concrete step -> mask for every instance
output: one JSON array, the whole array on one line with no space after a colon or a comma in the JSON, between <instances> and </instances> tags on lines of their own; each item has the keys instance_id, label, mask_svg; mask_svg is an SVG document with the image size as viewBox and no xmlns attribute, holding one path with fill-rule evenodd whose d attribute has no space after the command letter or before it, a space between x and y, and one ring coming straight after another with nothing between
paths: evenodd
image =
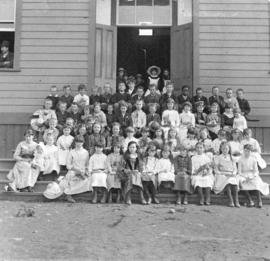
<instances>
[{"instance_id":1,"label":"concrete step","mask_svg":"<svg viewBox=\"0 0 270 261\"><path fill-rule=\"evenodd\" d=\"M48 202L50 201L43 196L41 192L22 192L18 193L14 192L0 192L0 200L12 201L35 202ZM169 203L174 204L176 200L176 195L173 192L169 193L161 193L156 196L160 201L160 203ZM222 205L226 206L228 203L228 199L226 195L211 195L211 203L217 205ZM80 194L73 196L76 201L81 202L86 202L90 203L92 199L92 193L88 192ZM189 196L188 201L192 204L198 204L198 196L195 194ZM132 197L132 202L136 203L140 203L138 194L133 192ZM245 196L240 194L239 199L240 203L242 206L248 202ZM263 204L270 205L270 196L263 196ZM65 201L63 196L57 199L53 201ZM257 198L254 197L255 203ZM100 199L100 194L99 197Z\"/></svg>"},{"instance_id":2,"label":"concrete step","mask_svg":"<svg viewBox=\"0 0 270 261\"><path fill-rule=\"evenodd\" d=\"M7 176L10 170L11 169L0 169L0 180L2 180L6 179ZM55 177L57 176L45 175L43 176L45 180L54 180L54 176ZM59 175L60 174L61 175L65 175L66 173L66 171L60 171Z\"/></svg>"}]
</instances>

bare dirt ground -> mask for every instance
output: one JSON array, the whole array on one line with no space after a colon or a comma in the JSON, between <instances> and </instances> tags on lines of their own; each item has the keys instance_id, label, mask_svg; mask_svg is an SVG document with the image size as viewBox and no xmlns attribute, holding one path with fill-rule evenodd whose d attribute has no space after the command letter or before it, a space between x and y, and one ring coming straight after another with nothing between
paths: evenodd
<instances>
[{"instance_id":1,"label":"bare dirt ground","mask_svg":"<svg viewBox=\"0 0 270 261\"><path fill-rule=\"evenodd\" d=\"M225 260L264 261L270 260L270 206L266 206L262 209L250 208L233 209L223 206L202 207L194 205L182 206L166 205L156 205L148 206L134 205L130 206L122 205L93 205L86 203L69 204L61 202L57 203L38 203L0 202L0 260L134 260L165 260L194 261L198 260L211 261ZM32 217L26 217L24 207L29 215L35 215ZM170 213L171 209L175 209L175 213Z\"/></svg>"}]
</instances>

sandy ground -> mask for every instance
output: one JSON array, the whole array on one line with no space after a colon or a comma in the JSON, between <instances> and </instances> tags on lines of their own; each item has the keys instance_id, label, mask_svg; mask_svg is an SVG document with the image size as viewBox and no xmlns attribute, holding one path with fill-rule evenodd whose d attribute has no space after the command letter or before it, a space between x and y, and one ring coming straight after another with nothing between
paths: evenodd
<instances>
[{"instance_id":1,"label":"sandy ground","mask_svg":"<svg viewBox=\"0 0 270 261\"><path fill-rule=\"evenodd\" d=\"M70 204L66 203L33 203L5 202L1 201L0 206L0 260L122 260L169 260L190 261L194 260L215 261L224 260L265 261L270 260L270 206L266 206L262 209L249 208L233 209L223 206L202 207L194 205L182 206L166 205L156 205L148 206L134 205L130 206L122 205L93 205L85 203ZM17 217L25 214L24 208L30 209L29 214L33 213L34 217ZM171 209L175 209L175 213L170 213Z\"/></svg>"}]
</instances>

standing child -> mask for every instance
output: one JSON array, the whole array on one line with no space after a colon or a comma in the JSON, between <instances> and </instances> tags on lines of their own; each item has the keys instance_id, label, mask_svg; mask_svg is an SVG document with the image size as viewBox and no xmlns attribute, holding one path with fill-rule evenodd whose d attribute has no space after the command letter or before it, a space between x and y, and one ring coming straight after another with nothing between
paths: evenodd
<instances>
[{"instance_id":1,"label":"standing child","mask_svg":"<svg viewBox=\"0 0 270 261\"><path fill-rule=\"evenodd\" d=\"M57 127L61 133L63 129L64 124L65 126L66 118L67 120L69 113L68 115L67 108L67 103L63 101L59 101L58 105L58 109L56 110L57 122L58 122Z\"/></svg>"},{"instance_id":2,"label":"standing child","mask_svg":"<svg viewBox=\"0 0 270 261\"><path fill-rule=\"evenodd\" d=\"M212 140L216 139L217 138L217 134L221 127L221 118L218 112L218 105L217 103L213 103L211 106L211 110L210 114L207 115L206 121L206 125L209 131L210 136Z\"/></svg>"},{"instance_id":3,"label":"standing child","mask_svg":"<svg viewBox=\"0 0 270 261\"><path fill-rule=\"evenodd\" d=\"M141 129L145 127L146 125L146 115L142 110L143 105L143 101L141 100L137 100L136 103L136 109L131 115L133 126L135 129L135 136L137 137L141 136Z\"/></svg>"},{"instance_id":4,"label":"standing child","mask_svg":"<svg viewBox=\"0 0 270 261\"><path fill-rule=\"evenodd\" d=\"M156 146L152 144L153 145L149 146L146 152L146 157L144 160L144 169L142 173L142 182L144 190L147 196L147 204L151 204L153 199L153 203L159 204L159 200L156 198L157 188L157 180L156 176L157 172L157 168L158 160L156 156Z\"/></svg>"},{"instance_id":5,"label":"standing child","mask_svg":"<svg viewBox=\"0 0 270 261\"><path fill-rule=\"evenodd\" d=\"M164 133L163 129L160 127L159 127L155 130L154 137L153 141L154 143L157 147L157 151L158 157L160 157L160 153L162 148L163 148L165 142Z\"/></svg>"},{"instance_id":6,"label":"standing child","mask_svg":"<svg viewBox=\"0 0 270 261\"><path fill-rule=\"evenodd\" d=\"M179 149L179 155L175 158L174 162L175 174L175 182L173 190L176 191L177 196L176 203L177 205L181 205L181 193L185 194L184 195L183 200L183 204L186 205L188 204L188 193L192 193L193 192L191 184L191 169L192 171L191 163L191 159L188 155L187 151L182 145Z\"/></svg>"},{"instance_id":7,"label":"standing child","mask_svg":"<svg viewBox=\"0 0 270 261\"><path fill-rule=\"evenodd\" d=\"M192 104L189 102L185 102L183 105L183 109L182 113L180 113L179 119L180 123L179 128L179 136L182 140L186 138L187 136L187 132L188 128L193 127L195 127L195 117L193 113L191 113L192 108Z\"/></svg>"},{"instance_id":8,"label":"standing child","mask_svg":"<svg viewBox=\"0 0 270 261\"><path fill-rule=\"evenodd\" d=\"M252 155L257 159L258 165L261 169L265 169L267 165L264 159L262 158L261 153L261 149L259 144L257 140L253 138L252 137L252 130L248 128L243 131L243 139L241 143L242 145L243 146L247 144L250 144L252 147Z\"/></svg>"},{"instance_id":9,"label":"standing child","mask_svg":"<svg viewBox=\"0 0 270 261\"><path fill-rule=\"evenodd\" d=\"M131 193L133 189L138 189L141 201L141 202L144 206L146 203L143 193L143 188L142 183L141 176L143 169L143 163L138 154L138 146L135 141L130 141L127 147L127 151L122 162L118 171L118 174L123 182L123 191L125 199L126 204L130 205L132 204L131 197Z\"/></svg>"},{"instance_id":10,"label":"standing child","mask_svg":"<svg viewBox=\"0 0 270 261\"><path fill-rule=\"evenodd\" d=\"M167 138L168 131L170 127L174 127L178 128L180 123L179 115L177 111L177 110L174 109L174 100L170 98L167 101L167 107L168 109L163 112L162 115L162 121L161 123L163 127L163 129L165 133L165 138Z\"/></svg>"},{"instance_id":11,"label":"standing child","mask_svg":"<svg viewBox=\"0 0 270 261\"><path fill-rule=\"evenodd\" d=\"M218 134L218 138L215 139L212 143L212 145L213 151L215 155L219 155L220 153L220 147L221 143L227 141L226 136L226 131L221 129L222 130L219 130Z\"/></svg>"},{"instance_id":12,"label":"standing child","mask_svg":"<svg viewBox=\"0 0 270 261\"><path fill-rule=\"evenodd\" d=\"M46 139L45 142L46 143L45 148L45 165L43 175L46 175L51 174L54 176L58 175L60 171L59 161L58 156L58 148L55 144L54 146L54 139L53 135L48 134Z\"/></svg>"},{"instance_id":13,"label":"standing child","mask_svg":"<svg viewBox=\"0 0 270 261\"><path fill-rule=\"evenodd\" d=\"M241 110L238 108L236 108L233 110L234 114L233 127L234 129L238 129L242 132L247 128L247 124L246 119L245 117L241 115Z\"/></svg>"},{"instance_id":14,"label":"standing child","mask_svg":"<svg viewBox=\"0 0 270 261\"><path fill-rule=\"evenodd\" d=\"M178 155L178 149L181 143L180 144L180 139L178 134L176 128L171 127L168 132L167 144L170 146L170 149L173 156L174 157Z\"/></svg>"},{"instance_id":15,"label":"standing child","mask_svg":"<svg viewBox=\"0 0 270 261\"><path fill-rule=\"evenodd\" d=\"M63 131L63 135L60 136L57 141L58 153L59 164L61 169L66 169L67 159L68 154L71 148L74 138L74 137L70 135L71 130L70 127L66 126L64 126Z\"/></svg>"},{"instance_id":16,"label":"standing child","mask_svg":"<svg viewBox=\"0 0 270 261\"><path fill-rule=\"evenodd\" d=\"M259 175L258 167L256 158L252 156L251 151L252 153L252 146L248 144L247 143L244 147L244 153L240 160L239 159L238 168L238 172L240 176L240 188L245 191L249 202L249 206L252 207L255 205L250 194L250 191L255 190L257 194L258 206L260 208L262 207L262 203L261 194L265 195L269 195L269 186L267 183L263 182Z\"/></svg>"},{"instance_id":17,"label":"standing child","mask_svg":"<svg viewBox=\"0 0 270 261\"><path fill-rule=\"evenodd\" d=\"M237 97L237 100L243 116L247 116L250 112L251 110L248 100L247 101L244 97L244 90L240 88L241 89L237 89L236 93Z\"/></svg>"},{"instance_id":18,"label":"standing child","mask_svg":"<svg viewBox=\"0 0 270 261\"><path fill-rule=\"evenodd\" d=\"M243 145L241 144L242 136L241 131L237 129L233 129L232 132L232 139L229 143L231 151L232 156L234 161L238 162L240 159L243 152Z\"/></svg>"},{"instance_id":19,"label":"standing child","mask_svg":"<svg viewBox=\"0 0 270 261\"><path fill-rule=\"evenodd\" d=\"M149 113L147 115L147 126L150 127L150 126L153 122L157 122L159 125L161 122L160 116L157 112L156 114L157 108L157 104L155 103L151 103L149 104L148 105Z\"/></svg>"},{"instance_id":20,"label":"standing child","mask_svg":"<svg viewBox=\"0 0 270 261\"><path fill-rule=\"evenodd\" d=\"M85 146L88 151L90 156L94 154L95 150L94 146L96 145L94 144L102 144L103 148L105 148L106 142L105 138L102 134L101 131L101 127L100 123L96 122L93 126L93 133L89 135L86 136Z\"/></svg>"},{"instance_id":21,"label":"standing child","mask_svg":"<svg viewBox=\"0 0 270 261\"><path fill-rule=\"evenodd\" d=\"M37 169L39 171L39 175L41 175L42 176L44 171L45 165L45 147L43 143L41 141L36 147L34 154L34 157L32 163L32 168Z\"/></svg>"},{"instance_id":22,"label":"standing child","mask_svg":"<svg viewBox=\"0 0 270 261\"><path fill-rule=\"evenodd\" d=\"M104 86L104 92L101 96L100 98L101 106L102 110L105 112L107 111L107 107L110 102L110 100L112 96L112 89L110 83L105 83Z\"/></svg>"},{"instance_id":23,"label":"standing child","mask_svg":"<svg viewBox=\"0 0 270 261\"><path fill-rule=\"evenodd\" d=\"M121 149L124 141L124 137L120 135L120 124L118 122L114 122L112 126L112 134L107 137L107 141L106 148L107 151L111 151L113 148L113 144L120 144L121 147Z\"/></svg>"},{"instance_id":24,"label":"standing child","mask_svg":"<svg viewBox=\"0 0 270 261\"><path fill-rule=\"evenodd\" d=\"M140 149L141 156L142 154L144 156L148 147L148 146L151 141L151 139L149 137L149 128L147 127L143 127L141 131L142 137L138 140L138 144Z\"/></svg>"},{"instance_id":25,"label":"standing child","mask_svg":"<svg viewBox=\"0 0 270 261\"><path fill-rule=\"evenodd\" d=\"M71 87L70 85L66 85L63 87L63 91L64 93L59 99L59 101L63 102L67 104L67 109L70 108L71 105L74 99L74 98L71 94Z\"/></svg>"},{"instance_id":26,"label":"standing child","mask_svg":"<svg viewBox=\"0 0 270 261\"><path fill-rule=\"evenodd\" d=\"M196 189L197 189L199 196L199 204L202 205L205 203L206 205L210 205L211 198L210 194L214 184L214 179L212 166L212 162L209 157L205 154L204 147L203 143L199 142L196 145L196 153L197 154L192 157L192 171L191 182L195 190Z\"/></svg>"},{"instance_id":27,"label":"standing child","mask_svg":"<svg viewBox=\"0 0 270 261\"><path fill-rule=\"evenodd\" d=\"M104 144L98 142L94 145L95 151L95 153L90 157L88 171L89 169L89 173L91 176L91 185L93 189L93 196L92 203L96 204L98 200L97 195L98 197L98 190L101 189L102 193L102 197L100 203L105 203L106 201L107 181L107 156L102 152L103 150Z\"/></svg>"},{"instance_id":28,"label":"standing child","mask_svg":"<svg viewBox=\"0 0 270 261\"><path fill-rule=\"evenodd\" d=\"M127 113L128 106L126 102L124 101L120 101L119 103L120 109L120 113L117 113L115 120L115 121L120 123L121 128L123 136L124 134L125 136L125 131L127 127L132 126L133 126L133 124L131 116L129 113Z\"/></svg>"},{"instance_id":29,"label":"standing child","mask_svg":"<svg viewBox=\"0 0 270 261\"><path fill-rule=\"evenodd\" d=\"M198 141L197 136L197 132L195 128L189 128L187 134L187 138L182 141L182 144L187 151L189 156L193 156L195 153L195 151L196 145Z\"/></svg>"},{"instance_id":30,"label":"standing child","mask_svg":"<svg viewBox=\"0 0 270 261\"><path fill-rule=\"evenodd\" d=\"M171 188L175 181L174 167L173 160L169 145L164 145L164 146L161 153L161 157L158 161L157 168L158 180L158 184L160 187L163 182L164 187L169 188Z\"/></svg>"},{"instance_id":31,"label":"standing child","mask_svg":"<svg viewBox=\"0 0 270 261\"><path fill-rule=\"evenodd\" d=\"M48 135L52 135L54 139L54 142L55 144L59 135L59 130L55 127L57 127L57 120L53 118L49 120L49 127L46 129L45 130L43 136L43 141L45 141L46 140Z\"/></svg>"},{"instance_id":32,"label":"standing child","mask_svg":"<svg viewBox=\"0 0 270 261\"><path fill-rule=\"evenodd\" d=\"M78 93L74 98L73 103L77 103L80 108L83 104L85 106L89 105L89 97L86 93L86 86L83 84L79 84L78 89Z\"/></svg>"},{"instance_id":33,"label":"standing child","mask_svg":"<svg viewBox=\"0 0 270 261\"><path fill-rule=\"evenodd\" d=\"M237 168L236 163L233 159L230 152L230 147L229 145L226 141L221 143L220 150L220 155L215 158L215 169L214 167L215 175L215 180L214 189L213 189L216 194L220 193L225 189L227 193L227 195L229 199L229 207L240 207L238 197L239 183L239 179L237 175Z\"/></svg>"},{"instance_id":34,"label":"standing child","mask_svg":"<svg viewBox=\"0 0 270 261\"><path fill-rule=\"evenodd\" d=\"M52 109L55 110L56 110L59 100L58 91L57 87L54 85L50 87L50 93L46 98L46 99L50 99L52 102Z\"/></svg>"},{"instance_id":35,"label":"standing child","mask_svg":"<svg viewBox=\"0 0 270 261\"><path fill-rule=\"evenodd\" d=\"M201 101L195 103L196 109L196 111L194 115L195 116L195 120L196 128L200 129L202 127L206 126L206 121L207 115L208 114L204 113L204 103Z\"/></svg>"},{"instance_id":36,"label":"standing child","mask_svg":"<svg viewBox=\"0 0 270 261\"><path fill-rule=\"evenodd\" d=\"M132 141L136 143L138 146L138 139L134 137L135 131L133 127L127 127L126 131L127 137L124 139L123 144L123 151L126 152L128 147L128 144Z\"/></svg>"},{"instance_id":37,"label":"standing child","mask_svg":"<svg viewBox=\"0 0 270 261\"><path fill-rule=\"evenodd\" d=\"M112 143L112 153L109 154L107 158L107 167L108 171L107 180L107 189L109 193L108 198L108 203L112 203L112 194L113 190L116 190L117 194L116 203L120 203L121 197L121 182L118 175L117 174L117 170L119 169L121 161L122 161L121 148L121 143Z\"/></svg>"}]
</instances>

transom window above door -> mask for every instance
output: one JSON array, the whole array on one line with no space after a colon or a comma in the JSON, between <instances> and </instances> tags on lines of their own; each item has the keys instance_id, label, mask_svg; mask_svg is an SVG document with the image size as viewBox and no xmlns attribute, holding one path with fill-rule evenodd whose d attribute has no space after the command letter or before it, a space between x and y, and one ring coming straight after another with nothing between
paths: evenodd
<instances>
[{"instance_id":1,"label":"transom window above door","mask_svg":"<svg viewBox=\"0 0 270 261\"><path fill-rule=\"evenodd\" d=\"M117 0L117 25L124 26L172 26L172 0Z\"/></svg>"}]
</instances>

